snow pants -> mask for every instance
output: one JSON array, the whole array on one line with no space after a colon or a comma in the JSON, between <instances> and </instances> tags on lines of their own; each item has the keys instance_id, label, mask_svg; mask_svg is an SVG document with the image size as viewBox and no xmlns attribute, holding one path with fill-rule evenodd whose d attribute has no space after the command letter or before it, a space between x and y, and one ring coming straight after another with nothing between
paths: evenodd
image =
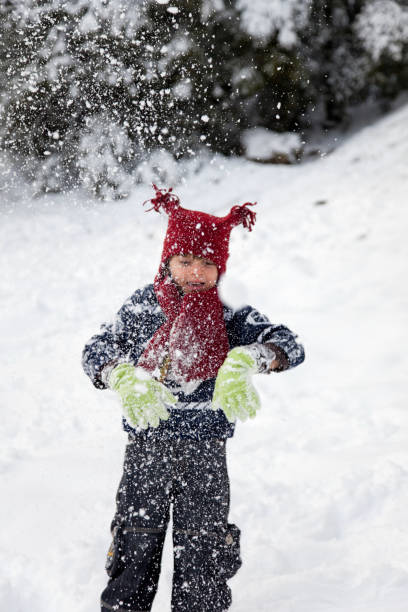
<instances>
[{"instance_id":1,"label":"snow pants","mask_svg":"<svg viewBox=\"0 0 408 612\"><path fill-rule=\"evenodd\" d=\"M157 590L162 552L171 504L173 505L173 539L174 567L171 608L172 612L223 612L231 605L231 593L226 581L240 568L239 531L235 525L228 524L229 498L229 481L226 463L226 440L191 441L183 439L167 441L161 439L140 437L128 444L126 448L123 474L117 494L117 509L112 525L113 542L109 550L106 568L110 579L101 597L102 612L149 612Z\"/></svg>"}]
</instances>

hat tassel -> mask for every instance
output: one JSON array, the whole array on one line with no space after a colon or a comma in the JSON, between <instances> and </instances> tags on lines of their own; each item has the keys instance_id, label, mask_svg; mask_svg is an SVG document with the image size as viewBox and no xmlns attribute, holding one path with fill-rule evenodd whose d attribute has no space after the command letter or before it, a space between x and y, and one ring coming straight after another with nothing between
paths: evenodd
<instances>
[{"instance_id":1,"label":"hat tassel","mask_svg":"<svg viewBox=\"0 0 408 612\"><path fill-rule=\"evenodd\" d=\"M252 227L254 226L256 218L256 213L248 209L247 207L256 205L258 203L252 203L248 202L240 206L238 204L232 208L228 216L229 220L231 220L234 225L238 225L241 224L250 231L252 231Z\"/></svg>"},{"instance_id":2,"label":"hat tassel","mask_svg":"<svg viewBox=\"0 0 408 612\"><path fill-rule=\"evenodd\" d=\"M156 193L155 197L145 201L143 205L147 203L151 203L151 208L147 209L146 212L153 210L159 213L162 209L168 214L173 210L179 206L179 198L175 194L171 193L173 188L166 190L161 190L153 183L153 187Z\"/></svg>"}]
</instances>

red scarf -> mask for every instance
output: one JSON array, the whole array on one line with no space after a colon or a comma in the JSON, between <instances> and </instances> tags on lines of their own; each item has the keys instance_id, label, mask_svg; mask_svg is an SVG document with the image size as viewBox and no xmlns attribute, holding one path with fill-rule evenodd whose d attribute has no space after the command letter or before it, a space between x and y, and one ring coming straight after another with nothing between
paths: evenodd
<instances>
[{"instance_id":1,"label":"red scarf","mask_svg":"<svg viewBox=\"0 0 408 612\"><path fill-rule=\"evenodd\" d=\"M158 275L155 280L154 287L158 301L167 319L154 334L137 364L153 373L155 377L160 378L160 369L169 362L172 376L177 382L186 382L209 379L216 376L219 368L224 361L229 350L229 344L223 314L223 307L216 287L203 291L195 291L182 296L169 276L162 278Z\"/></svg>"}]
</instances>

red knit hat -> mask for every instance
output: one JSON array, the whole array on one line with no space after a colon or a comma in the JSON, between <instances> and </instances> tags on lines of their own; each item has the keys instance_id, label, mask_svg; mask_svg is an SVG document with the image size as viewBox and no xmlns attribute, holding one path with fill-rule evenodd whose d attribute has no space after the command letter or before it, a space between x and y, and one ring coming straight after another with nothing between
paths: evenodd
<instances>
[{"instance_id":1,"label":"red knit hat","mask_svg":"<svg viewBox=\"0 0 408 612\"><path fill-rule=\"evenodd\" d=\"M173 255L188 254L208 259L215 263L220 274L225 272L227 260L229 255L229 239L232 228L241 224L251 232L257 214L247 208L257 203L246 203L241 206L233 206L226 217L219 217L198 211L189 210L180 206L179 199L173 192L171 187L168 191L159 189L153 184L157 196L147 201L153 205L149 210L153 209L159 212L162 207L169 216L167 232L165 237L161 259L160 272Z\"/></svg>"}]
</instances>

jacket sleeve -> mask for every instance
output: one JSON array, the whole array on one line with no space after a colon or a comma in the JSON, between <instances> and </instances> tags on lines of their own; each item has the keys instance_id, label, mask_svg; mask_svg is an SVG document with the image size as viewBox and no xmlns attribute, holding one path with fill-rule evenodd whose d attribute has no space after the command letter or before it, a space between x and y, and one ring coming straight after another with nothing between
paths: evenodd
<instances>
[{"instance_id":1,"label":"jacket sleeve","mask_svg":"<svg viewBox=\"0 0 408 612\"><path fill-rule=\"evenodd\" d=\"M146 302L144 290L138 290L125 302L116 315L113 322L102 324L100 332L92 337L85 345L82 355L82 363L84 371L89 377L96 388L103 389L108 387L103 375L103 370L108 366L113 366L121 362L128 361L132 363L139 357L143 349L146 333L146 310L152 310Z\"/></svg>"},{"instance_id":2,"label":"jacket sleeve","mask_svg":"<svg viewBox=\"0 0 408 612\"><path fill-rule=\"evenodd\" d=\"M231 336L233 341L231 348L255 343L262 343L273 347L278 356L286 360L285 366L281 369L287 369L295 367L299 365L304 361L305 355L303 346L297 340L297 335L292 332L288 327L280 324L272 324L266 316L261 314L251 306L247 306L235 312L232 321L232 332Z\"/></svg>"}]
</instances>

